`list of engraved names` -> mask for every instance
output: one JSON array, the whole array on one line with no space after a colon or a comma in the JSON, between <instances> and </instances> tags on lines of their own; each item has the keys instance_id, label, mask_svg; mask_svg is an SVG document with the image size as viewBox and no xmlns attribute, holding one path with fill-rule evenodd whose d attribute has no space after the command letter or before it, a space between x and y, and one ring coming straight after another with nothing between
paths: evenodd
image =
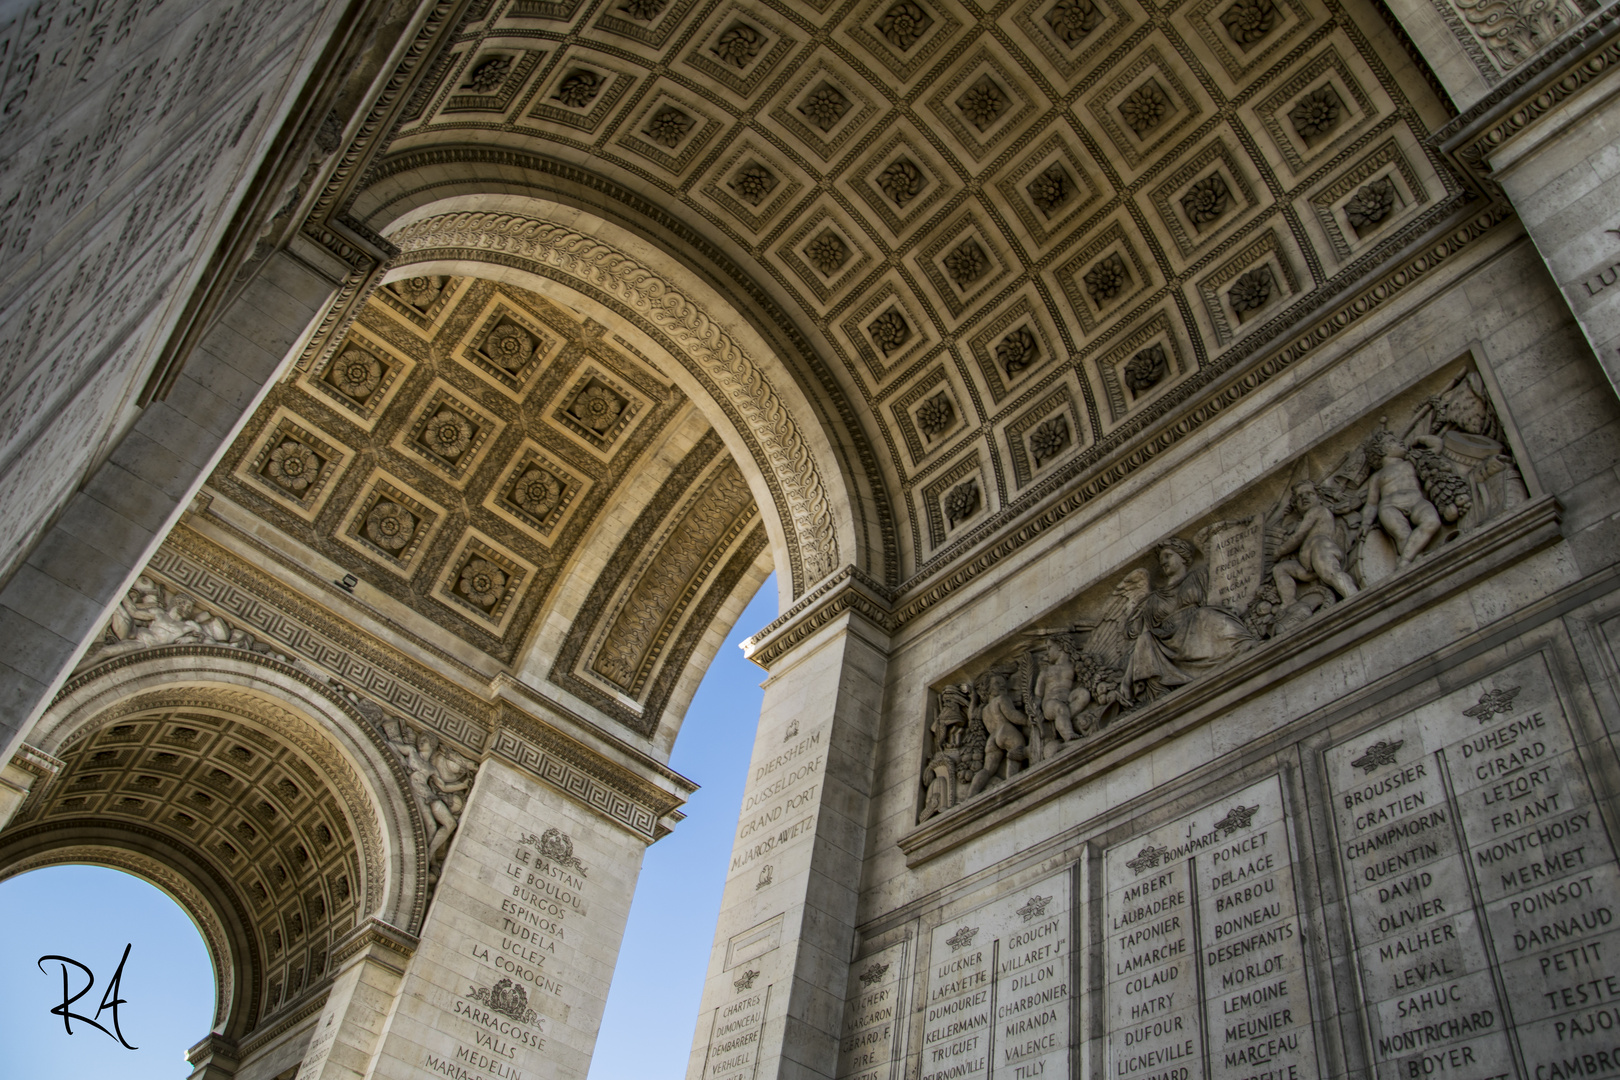
<instances>
[{"instance_id":1,"label":"list of engraved names","mask_svg":"<svg viewBox=\"0 0 1620 1080\"><path fill-rule=\"evenodd\" d=\"M953 919L933 931L927 974L919 1080L954 1080L989 1077L993 1080L1065 1080L1069 1074L1071 995L1071 886L1067 871Z\"/></svg>"},{"instance_id":2,"label":"list of engraved names","mask_svg":"<svg viewBox=\"0 0 1620 1080\"><path fill-rule=\"evenodd\" d=\"M1284 822L1282 792L1274 776L1220 802L1109 849L1104 855L1108 1072L1111 1080L1292 1080L1317 1076L1316 1059L1293 881L1291 847Z\"/></svg>"},{"instance_id":3,"label":"list of engraved names","mask_svg":"<svg viewBox=\"0 0 1620 1080\"><path fill-rule=\"evenodd\" d=\"M1614 919L1620 893L1614 848L1545 662L1537 655L1327 751L1339 856L1350 894L1350 911L1379 1077L1391 1080L1506 1080L1595 1080L1620 1074L1620 944Z\"/></svg>"}]
</instances>

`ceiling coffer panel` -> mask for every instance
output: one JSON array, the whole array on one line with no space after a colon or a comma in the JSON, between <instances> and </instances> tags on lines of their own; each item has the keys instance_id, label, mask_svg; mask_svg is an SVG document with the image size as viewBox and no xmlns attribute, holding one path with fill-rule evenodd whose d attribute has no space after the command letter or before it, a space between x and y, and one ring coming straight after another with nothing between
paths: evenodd
<instances>
[{"instance_id":1,"label":"ceiling coffer panel","mask_svg":"<svg viewBox=\"0 0 1620 1080\"><path fill-rule=\"evenodd\" d=\"M382 231L437 183L434 172L529 161L578 162L682 219L789 312L833 371L821 393L851 397L872 441L900 530L902 576L941 568L1059 489L1159 435L1158 418L1238 377L1310 309L1458 209L1464 188L1425 142L1446 110L1405 56L1383 48L1380 16L1361 0L1198 0L1157 6L1124 0L1013 0L980 14L954 0L877 0L838 7L760 0L709 5L638 0L601 5L492 4L467 33L423 111L400 128L353 211ZM969 528L939 526L935 487L976 455L986 488ZM958 430L942 442L919 437L913 388L936 368L947 373ZM1068 395L1067 440L1045 433L1036 466L1021 428L1031 403ZM502 81L469 76L484 55L510 58ZM517 94L507 85L530 55L540 56Z\"/></svg>"}]
</instances>

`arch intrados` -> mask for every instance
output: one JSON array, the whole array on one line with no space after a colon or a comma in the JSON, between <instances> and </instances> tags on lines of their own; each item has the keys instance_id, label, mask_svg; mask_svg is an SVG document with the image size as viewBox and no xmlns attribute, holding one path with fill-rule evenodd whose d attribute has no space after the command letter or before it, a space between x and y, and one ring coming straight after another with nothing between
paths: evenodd
<instances>
[{"instance_id":1,"label":"arch intrados","mask_svg":"<svg viewBox=\"0 0 1620 1080\"><path fill-rule=\"evenodd\" d=\"M675 361L666 373L717 429L733 457L775 477L780 496L750 470L749 481L758 505L775 511L765 515L776 566L795 569L793 574L779 574L779 599L784 608L822 577L857 557L855 502L841 452L796 377L774 347L730 300L684 263L638 234L580 209L533 195L454 195L424 203L379 226L394 240L415 227L461 214L487 219L508 217L572 232L601 252L612 282L653 283L630 304L595 287L581 260L543 261L523 258L501 242L437 244L421 261L408 250L394 260L385 282L429 271L481 277L522 286L612 327L629 329L635 339ZM741 353L751 371L743 378L708 371L698 356L718 346ZM818 557L813 543L821 516L826 518L825 557ZM795 560L785 520L790 523L803 557ZM751 408L761 391L772 402L767 409ZM809 487L793 478L809 475Z\"/></svg>"},{"instance_id":2,"label":"arch intrados","mask_svg":"<svg viewBox=\"0 0 1620 1080\"><path fill-rule=\"evenodd\" d=\"M883 442L863 399L840 366L828 364L791 309L736 256L724 250L699 224L605 175L536 152L468 146L410 148L383 158L368 175L367 186L349 196L344 212L378 233L389 233L424 206L459 198L486 205L507 196L555 206L585 222L608 224L632 242L626 251L659 251L721 295L737 297L729 306L774 345L772 355L789 358L790 384L809 388L819 422L830 438L846 492L856 500L849 505L857 546L841 546L841 564L853 564L891 585L899 582L898 537L888 486L899 479L876 448Z\"/></svg>"},{"instance_id":3,"label":"arch intrados","mask_svg":"<svg viewBox=\"0 0 1620 1080\"><path fill-rule=\"evenodd\" d=\"M215 979L215 1007L210 1031L235 1040L252 1031L257 1022L261 959L247 911L234 891L205 863L194 858L186 848L153 831L124 827L117 823L81 820L43 824L0 839L0 883L34 870L67 865L88 865L115 869L131 874L168 896L192 921L207 950Z\"/></svg>"},{"instance_id":4,"label":"arch intrados","mask_svg":"<svg viewBox=\"0 0 1620 1080\"><path fill-rule=\"evenodd\" d=\"M388 273L385 282L423 274L479 278L509 284L539 294L584 318L592 318L629 338L638 349L659 361L659 370L686 396L720 437L728 453L740 463L754 461L759 468L757 444L750 444L730 415L715 400L708 388L691 372L680 356L605 305L569 287L566 283L523 268L469 259L434 259L421 262L402 263ZM767 530L773 562L780 567L791 566L780 509L775 513L763 511L776 505L776 496L756 470L743 469ZM779 576L779 594L786 597L793 586L785 574Z\"/></svg>"},{"instance_id":5,"label":"arch intrados","mask_svg":"<svg viewBox=\"0 0 1620 1080\"><path fill-rule=\"evenodd\" d=\"M224 647L182 646L134 654L97 666L69 683L38 722L29 742L50 755L123 719L165 708L183 707L254 726L300 751L340 800L361 853L360 912L414 933L419 930L425 910L426 834L400 763L381 737L348 702L311 677L269 657Z\"/></svg>"}]
</instances>

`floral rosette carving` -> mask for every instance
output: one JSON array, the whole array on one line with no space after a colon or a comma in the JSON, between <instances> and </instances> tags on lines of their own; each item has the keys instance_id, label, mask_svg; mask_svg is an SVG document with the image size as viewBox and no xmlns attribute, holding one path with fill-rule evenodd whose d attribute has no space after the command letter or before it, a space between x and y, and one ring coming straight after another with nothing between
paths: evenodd
<instances>
[{"instance_id":1,"label":"floral rosette carving","mask_svg":"<svg viewBox=\"0 0 1620 1080\"><path fill-rule=\"evenodd\" d=\"M417 524L416 516L394 501L382 500L375 505L367 516L365 530L367 537L388 551L396 553L405 547L415 535Z\"/></svg>"},{"instance_id":2,"label":"floral rosette carving","mask_svg":"<svg viewBox=\"0 0 1620 1080\"><path fill-rule=\"evenodd\" d=\"M266 475L276 484L294 494L302 494L319 474L321 461L314 452L300 442L289 439L284 441L270 453L265 469Z\"/></svg>"},{"instance_id":3,"label":"floral rosette carving","mask_svg":"<svg viewBox=\"0 0 1620 1080\"><path fill-rule=\"evenodd\" d=\"M422 440L433 452L442 458L453 462L468 450L473 434L473 427L465 417L449 409L442 409L428 422Z\"/></svg>"},{"instance_id":4,"label":"floral rosette carving","mask_svg":"<svg viewBox=\"0 0 1620 1080\"><path fill-rule=\"evenodd\" d=\"M570 410L576 418L596 432L601 433L611 428L625 407L624 401L604 386L593 383L585 388L576 398Z\"/></svg>"},{"instance_id":5,"label":"floral rosette carving","mask_svg":"<svg viewBox=\"0 0 1620 1080\"><path fill-rule=\"evenodd\" d=\"M500 366L510 372L516 372L526 365L534 353L536 344L532 336L524 330L510 323L504 323L492 330L485 342L485 352Z\"/></svg>"},{"instance_id":6,"label":"floral rosette carving","mask_svg":"<svg viewBox=\"0 0 1620 1080\"><path fill-rule=\"evenodd\" d=\"M526 512L538 518L544 518L561 500L562 486L555 476L543 469L530 468L519 480L512 493L512 501Z\"/></svg>"},{"instance_id":7,"label":"floral rosette carving","mask_svg":"<svg viewBox=\"0 0 1620 1080\"><path fill-rule=\"evenodd\" d=\"M382 366L377 358L361 350L352 348L346 350L334 361L331 379L334 385L347 396L358 401L365 401L375 391L381 380Z\"/></svg>"},{"instance_id":8,"label":"floral rosette carving","mask_svg":"<svg viewBox=\"0 0 1620 1080\"><path fill-rule=\"evenodd\" d=\"M458 587L465 597L477 606L487 611L494 608L501 598L508 579L504 571L486 559L474 557L468 561L461 572Z\"/></svg>"}]
</instances>

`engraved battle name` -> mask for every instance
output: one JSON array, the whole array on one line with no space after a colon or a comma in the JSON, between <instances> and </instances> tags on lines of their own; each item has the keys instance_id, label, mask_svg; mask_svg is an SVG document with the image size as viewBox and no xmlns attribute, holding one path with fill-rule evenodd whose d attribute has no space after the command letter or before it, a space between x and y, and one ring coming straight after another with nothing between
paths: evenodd
<instances>
[{"instance_id":1,"label":"engraved battle name","mask_svg":"<svg viewBox=\"0 0 1620 1080\"><path fill-rule=\"evenodd\" d=\"M1379 1078L1465 1080L1590 1080L1620 1074L1620 979L1614 909L1620 893L1615 854L1570 726L1543 659L1530 657L1490 677L1327 751L1340 862L1350 890L1350 912Z\"/></svg>"}]
</instances>

